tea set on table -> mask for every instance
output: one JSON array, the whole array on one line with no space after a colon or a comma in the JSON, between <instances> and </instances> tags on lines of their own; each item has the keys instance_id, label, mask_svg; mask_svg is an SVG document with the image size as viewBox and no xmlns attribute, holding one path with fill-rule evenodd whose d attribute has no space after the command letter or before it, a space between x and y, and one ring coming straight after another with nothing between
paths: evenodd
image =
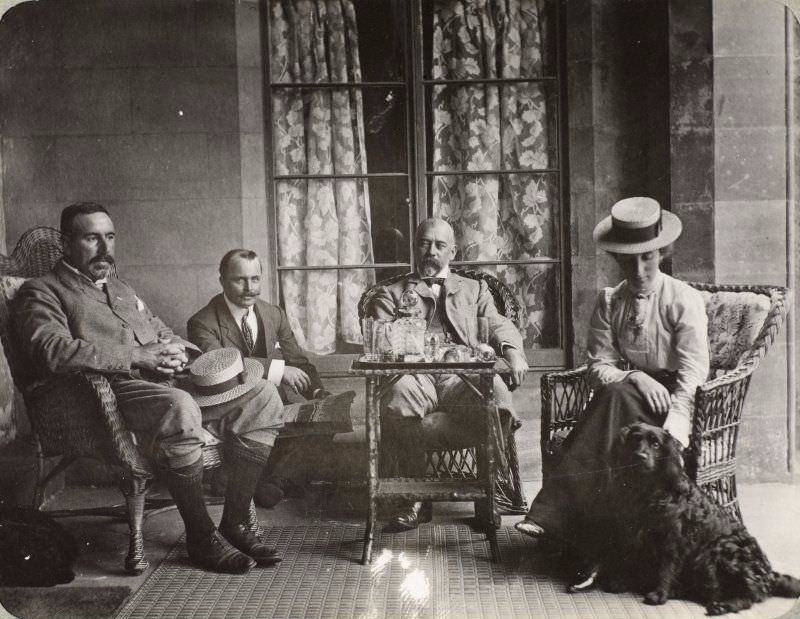
<instances>
[{"instance_id":1,"label":"tea set on table","mask_svg":"<svg viewBox=\"0 0 800 619\"><path fill-rule=\"evenodd\" d=\"M358 360L364 362L441 363L466 363L495 362L496 353L488 343L488 318L478 317L478 346L472 347L452 342L448 333L443 342L440 335L427 333L427 321L421 317L421 298L412 288L403 292L398 311L399 317L393 320L385 320L366 318L362 320L362 330L364 341L364 352Z\"/></svg>"}]
</instances>

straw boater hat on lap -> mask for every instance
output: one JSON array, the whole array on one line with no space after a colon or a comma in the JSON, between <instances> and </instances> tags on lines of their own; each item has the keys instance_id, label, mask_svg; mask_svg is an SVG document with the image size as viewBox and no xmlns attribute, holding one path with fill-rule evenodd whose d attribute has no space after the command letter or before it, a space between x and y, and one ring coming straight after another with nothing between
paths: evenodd
<instances>
[{"instance_id":1,"label":"straw boater hat on lap","mask_svg":"<svg viewBox=\"0 0 800 619\"><path fill-rule=\"evenodd\" d=\"M594 229L593 238L599 247L609 252L621 254L641 254L665 247L674 242L681 235L682 227L680 219L672 213L662 209L656 200L646 197L630 197L617 202L612 206L611 215L600 221Z\"/></svg>"},{"instance_id":2,"label":"straw boater hat on lap","mask_svg":"<svg viewBox=\"0 0 800 619\"><path fill-rule=\"evenodd\" d=\"M240 351L234 348L224 348L207 352L198 357L189 368L189 376L194 388L194 398L200 407L209 407L228 402L247 393L256 386L263 376L264 369L261 363L255 359L247 358L243 360Z\"/></svg>"}]
</instances>

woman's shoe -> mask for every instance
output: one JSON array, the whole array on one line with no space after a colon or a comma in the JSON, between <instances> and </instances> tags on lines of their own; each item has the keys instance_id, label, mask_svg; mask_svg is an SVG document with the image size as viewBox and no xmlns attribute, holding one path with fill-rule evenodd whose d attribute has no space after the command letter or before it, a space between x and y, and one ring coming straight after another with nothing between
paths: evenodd
<instances>
[{"instance_id":1,"label":"woman's shoe","mask_svg":"<svg viewBox=\"0 0 800 619\"><path fill-rule=\"evenodd\" d=\"M597 584L598 575L601 567L596 563L589 563L577 572L573 580L568 587L568 592L575 593L589 591L595 588Z\"/></svg>"},{"instance_id":2,"label":"woman's shoe","mask_svg":"<svg viewBox=\"0 0 800 619\"><path fill-rule=\"evenodd\" d=\"M545 533L544 529L539 525L533 521L525 518L523 521L517 522L514 526L516 530L527 536L534 538L541 538Z\"/></svg>"}]
</instances>

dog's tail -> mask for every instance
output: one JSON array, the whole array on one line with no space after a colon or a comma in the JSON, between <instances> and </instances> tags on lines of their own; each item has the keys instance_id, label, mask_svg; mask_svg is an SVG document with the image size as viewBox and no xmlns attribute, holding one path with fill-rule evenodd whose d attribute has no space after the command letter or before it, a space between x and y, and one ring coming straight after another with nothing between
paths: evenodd
<instances>
[{"instance_id":1,"label":"dog's tail","mask_svg":"<svg viewBox=\"0 0 800 619\"><path fill-rule=\"evenodd\" d=\"M789 575L772 572L771 595L782 597L796 597L800 596L800 580Z\"/></svg>"}]
</instances>

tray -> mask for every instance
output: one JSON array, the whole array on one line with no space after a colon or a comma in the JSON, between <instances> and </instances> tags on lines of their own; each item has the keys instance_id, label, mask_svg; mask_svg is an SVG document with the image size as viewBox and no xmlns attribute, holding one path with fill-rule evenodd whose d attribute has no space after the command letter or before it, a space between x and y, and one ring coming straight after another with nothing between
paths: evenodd
<instances>
[{"instance_id":1,"label":"tray","mask_svg":"<svg viewBox=\"0 0 800 619\"><path fill-rule=\"evenodd\" d=\"M482 360L449 362L439 361L433 362L415 361L411 362L399 361L385 361L365 360L359 358L353 361L351 369L391 369L412 370L416 369L420 370L425 369L450 369L454 370L463 369L486 369L494 367L497 361L496 359L486 361Z\"/></svg>"}]
</instances>

